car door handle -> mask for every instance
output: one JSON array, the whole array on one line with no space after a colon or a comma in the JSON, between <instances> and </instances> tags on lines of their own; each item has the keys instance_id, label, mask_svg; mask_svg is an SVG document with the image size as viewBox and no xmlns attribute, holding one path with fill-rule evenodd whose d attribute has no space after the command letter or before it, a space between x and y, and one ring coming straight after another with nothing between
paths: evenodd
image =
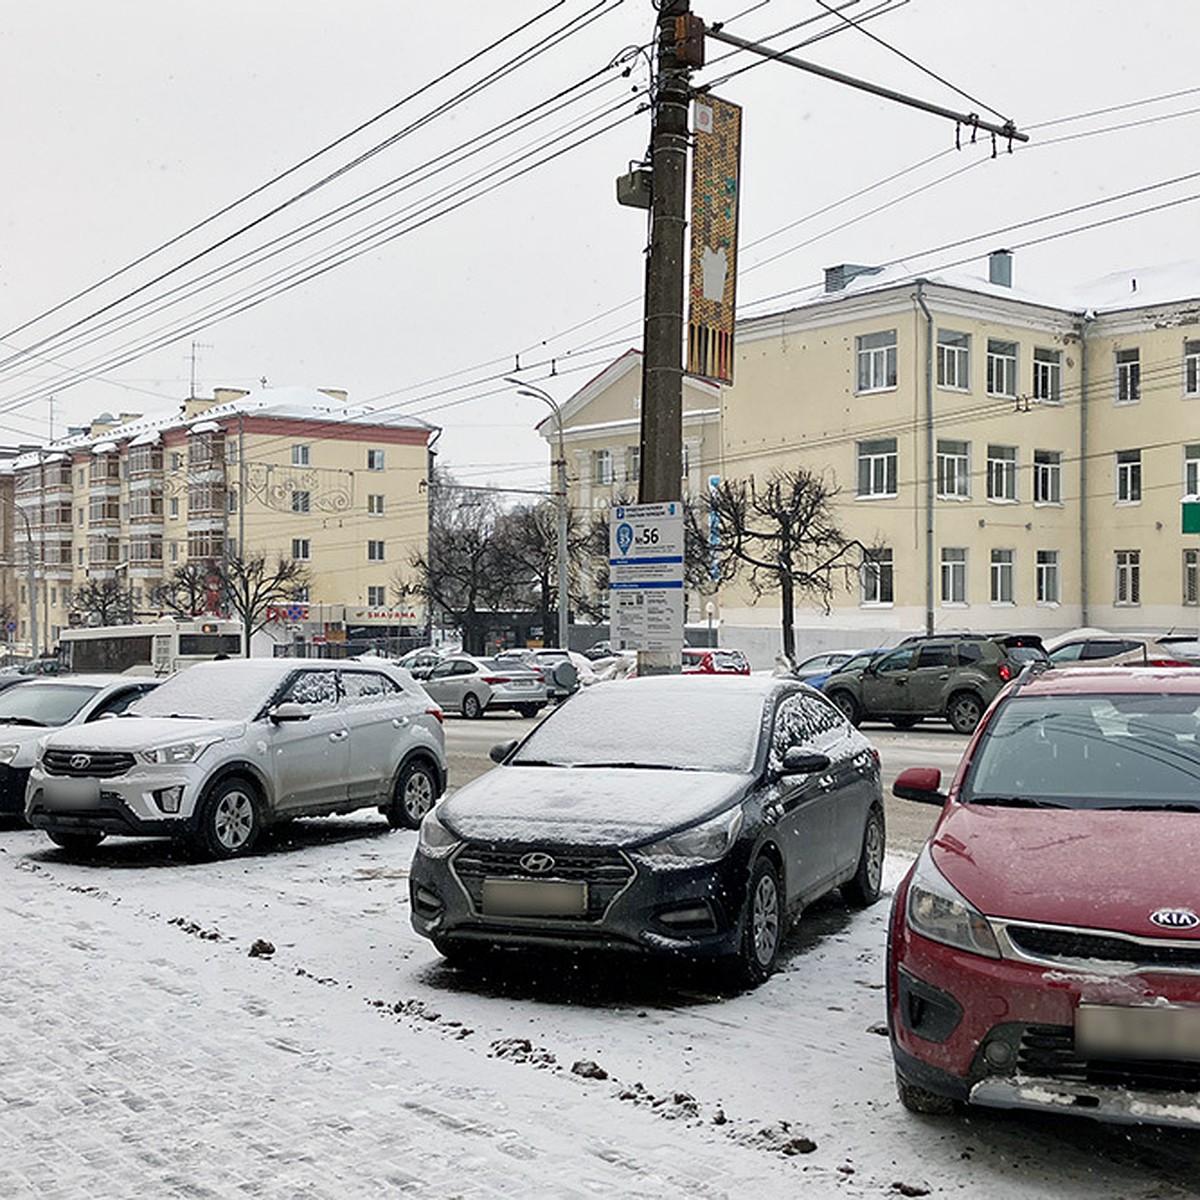
<instances>
[{"instance_id":1,"label":"car door handle","mask_svg":"<svg viewBox=\"0 0 1200 1200\"><path fill-rule=\"evenodd\" d=\"M329 734L329 740L332 742L338 742L349 737L349 730L337 730L339 731L334 731Z\"/></svg>"},{"instance_id":2,"label":"car door handle","mask_svg":"<svg viewBox=\"0 0 1200 1200\"><path fill-rule=\"evenodd\" d=\"M402 716L393 718L391 723L396 728L402 728L408 725L410 719L406 716Z\"/></svg>"},{"instance_id":3,"label":"car door handle","mask_svg":"<svg viewBox=\"0 0 1200 1200\"><path fill-rule=\"evenodd\" d=\"M818 782L820 787L823 791L831 791L836 785L836 778L831 773L821 777Z\"/></svg>"}]
</instances>

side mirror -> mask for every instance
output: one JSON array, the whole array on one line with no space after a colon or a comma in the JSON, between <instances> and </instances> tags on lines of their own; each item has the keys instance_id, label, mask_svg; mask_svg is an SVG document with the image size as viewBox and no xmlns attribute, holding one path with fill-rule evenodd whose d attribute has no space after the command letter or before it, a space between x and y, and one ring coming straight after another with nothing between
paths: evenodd
<instances>
[{"instance_id":1,"label":"side mirror","mask_svg":"<svg viewBox=\"0 0 1200 1200\"><path fill-rule=\"evenodd\" d=\"M946 800L946 795L940 791L941 769L928 767L910 767L901 772L892 785L892 792L895 797L916 802L943 806Z\"/></svg>"},{"instance_id":2,"label":"side mirror","mask_svg":"<svg viewBox=\"0 0 1200 1200\"><path fill-rule=\"evenodd\" d=\"M830 766L831 760L828 755L809 751L799 747L791 747L784 753L780 775L812 774L825 770Z\"/></svg>"},{"instance_id":3,"label":"side mirror","mask_svg":"<svg viewBox=\"0 0 1200 1200\"><path fill-rule=\"evenodd\" d=\"M303 706L294 702L284 702L272 709L268 715L270 720L276 724L308 720L312 714Z\"/></svg>"},{"instance_id":4,"label":"side mirror","mask_svg":"<svg viewBox=\"0 0 1200 1200\"><path fill-rule=\"evenodd\" d=\"M489 756L492 761L499 764L504 763L511 754L518 744L518 740L514 739L499 744L493 745L489 751Z\"/></svg>"}]
</instances>

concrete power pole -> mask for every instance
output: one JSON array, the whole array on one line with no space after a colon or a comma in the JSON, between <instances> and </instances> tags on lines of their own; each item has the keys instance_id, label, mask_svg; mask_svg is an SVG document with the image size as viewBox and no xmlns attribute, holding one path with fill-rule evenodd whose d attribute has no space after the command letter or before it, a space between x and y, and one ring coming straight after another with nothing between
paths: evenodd
<instances>
[{"instance_id":1,"label":"concrete power pole","mask_svg":"<svg viewBox=\"0 0 1200 1200\"><path fill-rule=\"evenodd\" d=\"M654 98L651 140L652 184L651 231L646 273L645 294L639 502L646 503L679 500L682 471L682 405L687 173L689 158L690 67L677 52L676 18L689 16L689 0L662 0L658 19L657 86Z\"/></svg>"}]
</instances>

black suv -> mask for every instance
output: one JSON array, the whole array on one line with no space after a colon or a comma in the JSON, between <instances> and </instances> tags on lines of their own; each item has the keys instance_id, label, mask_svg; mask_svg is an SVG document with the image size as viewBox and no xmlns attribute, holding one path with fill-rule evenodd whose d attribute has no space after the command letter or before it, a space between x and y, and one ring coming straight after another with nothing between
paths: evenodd
<instances>
[{"instance_id":1,"label":"black suv","mask_svg":"<svg viewBox=\"0 0 1200 1200\"><path fill-rule=\"evenodd\" d=\"M944 717L958 733L972 733L991 700L1028 662L1047 660L1039 637L1032 635L1007 635L985 636L966 634L910 639L858 670L837 672L829 677L822 689L853 724L865 719L886 719L898 728L909 728L925 717Z\"/></svg>"}]
</instances>

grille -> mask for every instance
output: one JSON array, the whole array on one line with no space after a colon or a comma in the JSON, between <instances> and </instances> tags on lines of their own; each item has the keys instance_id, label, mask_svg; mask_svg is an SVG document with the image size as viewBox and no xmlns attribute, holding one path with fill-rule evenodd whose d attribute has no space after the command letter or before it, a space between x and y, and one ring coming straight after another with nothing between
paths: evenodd
<instances>
[{"instance_id":1,"label":"grille","mask_svg":"<svg viewBox=\"0 0 1200 1200\"><path fill-rule=\"evenodd\" d=\"M587 883L588 902L586 914L555 919L596 922L602 918L615 897L627 886L635 871L625 855L615 850L560 849L539 845L500 848L467 844L454 856L452 867L470 897L476 914L482 911L482 892L485 878L523 879L548 879ZM548 853L555 859L554 869L544 875L530 873L521 867L520 858L532 851Z\"/></svg>"},{"instance_id":2,"label":"grille","mask_svg":"<svg viewBox=\"0 0 1200 1200\"><path fill-rule=\"evenodd\" d=\"M1200 1092L1200 1063L1175 1060L1114 1060L1082 1057L1075 1051L1073 1029L1068 1026L1047 1026L1031 1025L1024 1028L1018 1052L1018 1073L1032 1077L1047 1078L1091 1084L1117 1086L1146 1091L1173 1091Z\"/></svg>"},{"instance_id":3,"label":"grille","mask_svg":"<svg viewBox=\"0 0 1200 1200\"><path fill-rule=\"evenodd\" d=\"M43 754L42 765L47 773L60 776L99 778L113 778L123 774L133 767L135 760L132 754L123 752L83 751L48 749ZM72 764L72 760L88 758L88 764L77 767Z\"/></svg>"},{"instance_id":4,"label":"grille","mask_svg":"<svg viewBox=\"0 0 1200 1200\"><path fill-rule=\"evenodd\" d=\"M1190 942L1127 938L1108 933L1017 925L1008 925L1006 931L1009 939L1018 952L1041 959L1060 959L1066 961L1090 960L1129 963L1145 968L1166 968L1200 970L1200 941Z\"/></svg>"}]
</instances>

